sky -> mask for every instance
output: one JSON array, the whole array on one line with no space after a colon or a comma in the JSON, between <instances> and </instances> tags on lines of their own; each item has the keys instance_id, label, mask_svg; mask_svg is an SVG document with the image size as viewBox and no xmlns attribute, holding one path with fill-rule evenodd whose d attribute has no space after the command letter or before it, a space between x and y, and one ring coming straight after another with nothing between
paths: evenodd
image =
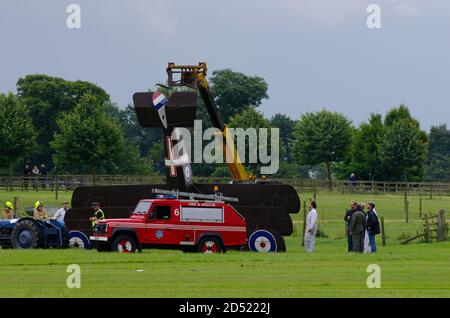
<instances>
[{"instance_id":1,"label":"sky","mask_svg":"<svg viewBox=\"0 0 450 318\"><path fill-rule=\"evenodd\" d=\"M180 64L195 64L206 60L211 71L226 68L252 75L263 76L269 86L268 97L259 108L268 118L280 112L297 119L301 114L325 108L345 114L357 125L367 120L371 112L384 113L391 108L403 104L407 105L426 131L435 124L450 123L450 1L444 0L220 0L0 0L0 93L14 92L17 79L28 74L43 73L71 80L84 80L96 83L110 94L112 101L123 107L131 103L133 92L145 91L166 80L165 67L171 61ZM78 4L81 9L81 29L69 29L65 23L69 15L66 11L69 4ZM380 8L381 28L369 29L366 22L371 13L366 11L370 4L378 4Z\"/></svg>"}]
</instances>

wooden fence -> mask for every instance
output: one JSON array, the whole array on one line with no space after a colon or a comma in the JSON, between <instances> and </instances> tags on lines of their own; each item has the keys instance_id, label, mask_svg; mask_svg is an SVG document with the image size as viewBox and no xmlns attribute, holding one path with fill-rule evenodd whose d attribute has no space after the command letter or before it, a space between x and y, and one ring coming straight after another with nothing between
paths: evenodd
<instances>
[{"instance_id":1,"label":"wooden fence","mask_svg":"<svg viewBox=\"0 0 450 318\"><path fill-rule=\"evenodd\" d=\"M320 180L294 178L290 179L272 179L273 181L291 185L300 191L307 192L333 191L343 193L401 193L418 194L432 198L433 195L450 195L450 182L399 182L377 181L358 181L354 182L334 180L330 183L325 180ZM19 176L9 177L0 177L0 190L4 190L11 191L15 190L26 191L57 191L72 190L79 186L88 185L123 185L140 184L165 183L165 176L110 175L99 175L95 176L89 175L49 175L51 176L23 177ZM194 182L203 183L227 183L231 181L231 178L196 177Z\"/></svg>"},{"instance_id":2,"label":"wooden fence","mask_svg":"<svg viewBox=\"0 0 450 318\"><path fill-rule=\"evenodd\" d=\"M407 244L418 239L423 239L424 242L431 242L434 240L438 242L447 240L448 236L448 224L445 218L445 210L441 210L436 214L430 213L425 215L422 219L424 223L423 224L423 232L417 232L417 235L402 241L401 244Z\"/></svg>"}]
</instances>

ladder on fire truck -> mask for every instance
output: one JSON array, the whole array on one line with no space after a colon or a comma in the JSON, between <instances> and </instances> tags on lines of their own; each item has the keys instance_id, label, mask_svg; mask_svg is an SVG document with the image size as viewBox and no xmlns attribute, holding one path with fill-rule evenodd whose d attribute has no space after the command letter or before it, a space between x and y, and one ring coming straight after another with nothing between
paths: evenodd
<instances>
[{"instance_id":1,"label":"ladder on fire truck","mask_svg":"<svg viewBox=\"0 0 450 318\"><path fill-rule=\"evenodd\" d=\"M205 194L186 192L182 192L178 190L152 189L152 193L155 194L166 195L170 195L174 196L175 199L179 199L181 197L189 198L191 200L201 199L206 200L210 200L218 202L238 202L239 200L238 198L234 197L227 197L223 196L223 193L217 192L213 194Z\"/></svg>"}]
</instances>

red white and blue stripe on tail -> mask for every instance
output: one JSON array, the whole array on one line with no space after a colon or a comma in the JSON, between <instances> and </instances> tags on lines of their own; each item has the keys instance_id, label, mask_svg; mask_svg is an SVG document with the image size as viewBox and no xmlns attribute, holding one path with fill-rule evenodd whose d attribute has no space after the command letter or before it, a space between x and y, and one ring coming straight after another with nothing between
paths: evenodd
<instances>
[{"instance_id":1,"label":"red white and blue stripe on tail","mask_svg":"<svg viewBox=\"0 0 450 318\"><path fill-rule=\"evenodd\" d=\"M155 92L152 96L154 107L158 110L165 106L168 102L168 100L166 96L159 92Z\"/></svg>"}]
</instances>

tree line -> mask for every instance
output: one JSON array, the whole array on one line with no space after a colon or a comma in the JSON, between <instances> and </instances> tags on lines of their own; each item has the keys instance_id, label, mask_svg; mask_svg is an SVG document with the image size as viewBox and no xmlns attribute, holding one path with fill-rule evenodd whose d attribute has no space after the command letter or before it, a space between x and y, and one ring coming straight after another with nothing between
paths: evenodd
<instances>
[{"instance_id":1,"label":"tree line","mask_svg":"<svg viewBox=\"0 0 450 318\"><path fill-rule=\"evenodd\" d=\"M357 127L343 114L325 110L302 114L297 120L279 113L268 119L257 109L267 97L268 85L262 77L250 76L227 69L213 72L209 80L221 117L231 127L280 128L280 169L275 177L295 177L329 179L347 179L352 172L361 180L419 181L424 180L450 180L450 132L446 123L434 126L426 133L404 104L393 108L383 116L379 114L370 114L368 120ZM164 153L161 129L145 129L140 126L132 105L122 108L112 102L107 92L97 85L86 81L69 81L61 78L44 75L27 75L17 81L17 94L0 94L0 146L2 150L0 164L3 174L19 174L24 164L46 164L53 173L126 174L162 174L164 170ZM226 165L193 164L194 174L200 176L229 176ZM197 118L204 121L204 130L211 125L200 97L198 103ZM247 169L257 172L258 164L248 164Z\"/></svg>"}]
</instances>

